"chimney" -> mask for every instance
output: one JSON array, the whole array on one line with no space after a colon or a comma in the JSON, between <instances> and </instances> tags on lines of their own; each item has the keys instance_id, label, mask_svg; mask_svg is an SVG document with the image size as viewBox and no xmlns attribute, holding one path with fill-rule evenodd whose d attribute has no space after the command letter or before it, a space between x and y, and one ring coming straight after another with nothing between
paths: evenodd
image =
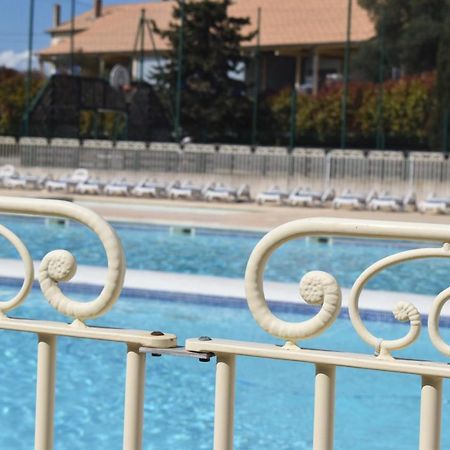
<instances>
[{"instance_id":1,"label":"chimney","mask_svg":"<svg viewBox=\"0 0 450 450\"><path fill-rule=\"evenodd\" d=\"M59 4L54 4L53 7L53 28L59 27L61 23L61 5Z\"/></svg>"},{"instance_id":2,"label":"chimney","mask_svg":"<svg viewBox=\"0 0 450 450\"><path fill-rule=\"evenodd\" d=\"M102 14L102 0L93 0L94 17L97 18L101 16Z\"/></svg>"}]
</instances>

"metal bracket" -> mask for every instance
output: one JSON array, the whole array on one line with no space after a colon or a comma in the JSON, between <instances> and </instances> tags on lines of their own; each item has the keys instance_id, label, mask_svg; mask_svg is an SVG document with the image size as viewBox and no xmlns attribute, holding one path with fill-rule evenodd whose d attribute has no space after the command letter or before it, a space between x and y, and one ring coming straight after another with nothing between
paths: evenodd
<instances>
[{"instance_id":1,"label":"metal bracket","mask_svg":"<svg viewBox=\"0 0 450 450\"><path fill-rule=\"evenodd\" d=\"M163 355L167 355L171 356L182 357L194 358L199 359L200 362L209 362L212 357L215 357L215 354L210 352L195 352L186 350L185 347L178 346L180 347L168 348L160 348L140 347L138 352L145 353L151 353L152 356L159 357Z\"/></svg>"}]
</instances>

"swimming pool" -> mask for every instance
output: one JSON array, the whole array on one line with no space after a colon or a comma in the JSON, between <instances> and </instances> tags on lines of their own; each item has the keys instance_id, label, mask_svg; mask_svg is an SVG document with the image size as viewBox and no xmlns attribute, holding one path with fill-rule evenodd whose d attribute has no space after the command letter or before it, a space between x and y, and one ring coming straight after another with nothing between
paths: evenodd
<instances>
[{"instance_id":1,"label":"swimming pool","mask_svg":"<svg viewBox=\"0 0 450 450\"><path fill-rule=\"evenodd\" d=\"M112 224L117 231L125 249L128 268L181 273L209 275L234 278L243 278L246 264L251 251L263 235L259 233L204 229L200 228L188 233L168 227L121 223L116 222ZM286 282L298 282L302 275L310 270L323 270L333 274L343 287L350 287L361 272L371 264L387 255L413 248L431 246L435 244L357 239L344 239L340 238L322 242L316 239L304 239L290 242L279 249L270 260L266 272L266 280ZM48 252L57 248L64 248L74 253L79 264L106 266L105 255L97 237L85 227L72 222L68 226L49 223L43 219L8 216L0 216L0 222L17 233L28 247L34 259L39 260ZM429 295L435 295L448 286L449 260L426 259L407 263L386 270L368 284L367 289L406 292ZM15 251L6 241L0 248L0 258L17 258Z\"/></svg>"},{"instance_id":2,"label":"swimming pool","mask_svg":"<svg viewBox=\"0 0 450 450\"><path fill-rule=\"evenodd\" d=\"M60 338L58 350L55 448L63 450L89 448L121 448L125 359L125 347L115 344ZM237 370L236 425L235 449L311 449L313 404L313 366L288 362L239 358ZM338 369L336 416L336 449L380 449L405 450L417 447L417 428L421 385L419 377L342 369ZM170 357L149 358L145 410L145 449L195 450L212 448L212 436L214 384L214 365ZM155 269L186 272L201 265L205 271L221 271L219 275L242 276L248 253L261 235L200 230L193 236L169 232L168 228L114 224L125 244L129 266L156 260L161 264ZM187 304L173 298L171 302L125 295L109 315L96 321L97 325L160 330L178 333L179 344L186 338L203 335L261 342L274 342L254 322L246 309ZM0 336L3 357L0 366L0 431L0 449L25 449L32 448L36 362L36 337L4 331ZM330 244L311 240L296 242L292 248L284 248L270 268L270 277L298 279L302 271L319 268L318 264L334 264L342 284L348 262L366 265L367 257L378 260L380 251L390 253L416 246L412 244L382 242L374 244L339 239ZM45 225L44 221L9 218L2 222L15 230L30 248L34 258L39 259L49 250L62 246L74 252L82 264L104 264L101 248L95 238L84 227ZM321 337L307 342L310 347L373 353L356 335L348 320L339 319L336 325ZM62 320L35 291L15 315L53 320ZM407 357L442 360L424 332L420 342L397 355ZM371 322L369 328L385 338L395 338L404 333L403 325ZM305 317L285 311L281 314L286 320L301 321ZM174 250L173 245L178 249L173 264L165 269L163 263ZM444 431L443 448L450 447L450 438ZM236 267L226 256L229 251L237 258ZM12 288L3 287L0 295L7 297ZM450 338L450 329L442 329L443 338ZM448 430L448 419L444 413L443 430ZM408 271L409 283L416 275ZM392 431L380 436L379 429ZM322 253L324 257L315 257L313 252ZM174 265L177 259L183 261L180 266ZM444 404L448 404L449 397L445 395ZM359 246L355 254L350 248Z\"/></svg>"},{"instance_id":3,"label":"swimming pool","mask_svg":"<svg viewBox=\"0 0 450 450\"><path fill-rule=\"evenodd\" d=\"M98 449L122 449L123 398L126 348L122 345L94 341L58 338L58 351L55 432L55 448L59 450ZM235 435L235 450L310 450L312 446L314 367L306 364L239 357L237 367ZM418 447L417 427L419 419L420 377L347 369L337 369L335 450L410 450ZM212 448L214 400L214 363L201 363L196 360L164 356L160 358L148 357L144 428L144 450L200 450ZM180 344L188 337L208 335L215 337L274 343L274 339L264 333L255 323L246 309L123 297L106 316L94 322L99 325L146 329L160 329L167 332L177 332ZM30 334L1 331L0 336L1 353L0 376L0 450L28 450L33 447L36 356L36 337ZM357 337L348 320L338 319L336 324L320 337L306 342L306 347L333 349L371 353L370 349ZM63 320L61 316L50 307L38 291L34 291L24 305L15 311L15 316ZM397 355L408 357L444 360L430 344L424 332L418 343ZM387 338L399 337L406 330L402 325L371 321L368 328ZM447 413L450 396L444 387L444 404L442 448L450 448L449 418ZM306 319L299 314L282 313L287 320L300 321ZM443 328L443 339L450 340L450 329ZM2 288L0 294L4 296L13 292L13 288Z\"/></svg>"}]
</instances>

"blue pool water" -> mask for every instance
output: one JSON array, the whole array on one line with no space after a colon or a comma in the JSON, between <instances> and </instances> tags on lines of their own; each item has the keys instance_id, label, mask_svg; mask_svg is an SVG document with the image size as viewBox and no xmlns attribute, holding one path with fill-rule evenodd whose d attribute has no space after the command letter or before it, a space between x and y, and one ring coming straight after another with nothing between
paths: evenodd
<instances>
[{"instance_id":1,"label":"blue pool water","mask_svg":"<svg viewBox=\"0 0 450 450\"><path fill-rule=\"evenodd\" d=\"M60 338L58 348L55 436L55 450L121 449L125 360L126 347L119 344ZM240 357L237 364L235 450L310 450L312 446L313 393L314 367L306 364L247 358ZM410 450L418 447L417 429L419 420L420 377L349 369L337 369L335 450ZM148 357L145 405L144 450L211 450L213 433L214 363L201 363L196 360L164 356L160 358ZM233 308L123 297L110 313L95 322L100 325L177 332L180 344L188 337L208 335L213 337L277 343L257 327L246 308ZM28 450L33 448L34 401L36 361L36 337L30 334L1 331L0 336L0 450ZM357 336L346 319L338 319L336 324L322 336L304 343L304 347L334 349L366 353L372 352ZM52 309L36 290L17 312L15 316L61 320L61 316ZM444 360L431 345L424 332L419 341L398 356ZM404 325L370 321L369 328L384 338L398 337L408 332ZM444 387L442 450L450 448L450 427L448 382ZM293 322L307 319L299 314L284 313L283 317ZM4 299L13 292L13 288L0 288L0 294ZM450 341L450 329L442 329L443 339Z\"/></svg>"},{"instance_id":2,"label":"blue pool water","mask_svg":"<svg viewBox=\"0 0 450 450\"><path fill-rule=\"evenodd\" d=\"M263 234L197 229L194 236L171 232L169 227L162 227L132 224L113 223L124 245L128 268L240 278L244 276L245 268L249 255ZM334 239L331 244L321 243L313 239L303 240L288 243L276 251L269 262L266 272L266 278L273 281L296 282L309 270L324 270L334 275L343 287L351 287L359 274L371 264L385 256L408 249L433 245L434 244L393 241ZM44 219L2 216L0 222L18 234L29 248L34 259L40 260L47 252L59 248L65 248L74 253L79 264L104 266L106 261L103 249L95 235L86 227L73 223L68 226L46 223ZM369 283L367 288L435 295L449 285L450 260L427 259L403 264L386 270ZM3 240L0 244L0 258L17 258L15 250Z\"/></svg>"},{"instance_id":3,"label":"blue pool water","mask_svg":"<svg viewBox=\"0 0 450 450\"><path fill-rule=\"evenodd\" d=\"M121 449L125 358L125 346L116 344L60 338L58 344L55 450ZM313 386L314 367L304 364L244 358L239 358L237 372L235 449L240 450L289 450L312 449ZM336 415L336 450L409 450L418 446L417 426L419 419L420 377L338 368ZM167 357L149 358L147 367L144 450L199 450L212 448L212 434L214 387L214 363L201 363L195 360ZM154 227L114 223L123 242L129 268L242 277L248 256L261 235L253 233L215 232L197 229L195 236L171 233L167 227ZM274 343L255 323L246 309L144 299L130 296L121 298L111 312L96 321L97 325L160 330L178 333L178 342L182 344L185 338L206 335L222 338ZM0 450L28 450L33 447L34 401L36 362L36 336L0 331ZM420 243L355 241L339 239L328 245L313 240L290 243L277 252L267 269L267 278L278 281L297 281L305 271L316 269L332 272L343 286L350 286L363 269L383 256L426 244ZM46 224L44 220L2 217L1 223L13 230L23 239L36 260L54 248L66 248L75 254L80 264L105 265L105 256L96 236L84 227L73 224L67 227ZM449 261L428 260L403 265L376 278L370 288L433 294L448 286ZM323 335L306 343L308 347L372 353L353 330L348 320L341 319ZM52 310L37 290L14 315L64 321L58 313ZM418 343L398 356L445 361L431 345L424 332ZM407 333L404 325L370 321L368 329L385 338L395 338ZM450 398L444 387L443 449L450 448L450 419L446 413ZM0 258L18 257L9 245L4 242L0 244ZM300 314L284 312L281 317L293 321L306 320ZM0 286L0 298L8 298L16 289ZM450 328L442 328L443 338L450 342Z\"/></svg>"}]
</instances>

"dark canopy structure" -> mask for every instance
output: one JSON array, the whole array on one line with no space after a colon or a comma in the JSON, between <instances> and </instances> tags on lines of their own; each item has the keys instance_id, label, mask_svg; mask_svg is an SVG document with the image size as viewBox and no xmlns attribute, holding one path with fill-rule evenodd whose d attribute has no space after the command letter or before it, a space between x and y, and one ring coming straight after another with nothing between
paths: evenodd
<instances>
[{"instance_id":1,"label":"dark canopy structure","mask_svg":"<svg viewBox=\"0 0 450 450\"><path fill-rule=\"evenodd\" d=\"M86 112L96 115L109 112L119 113L123 118L123 124L117 137L130 140L155 141L170 140L171 126L163 107L152 86L144 82L134 82L125 89L113 89L106 80L101 79L67 75L53 75L32 103L28 115L28 136L63 137L77 138L84 137L102 137L100 136L82 136L81 130L82 114Z\"/></svg>"}]
</instances>

